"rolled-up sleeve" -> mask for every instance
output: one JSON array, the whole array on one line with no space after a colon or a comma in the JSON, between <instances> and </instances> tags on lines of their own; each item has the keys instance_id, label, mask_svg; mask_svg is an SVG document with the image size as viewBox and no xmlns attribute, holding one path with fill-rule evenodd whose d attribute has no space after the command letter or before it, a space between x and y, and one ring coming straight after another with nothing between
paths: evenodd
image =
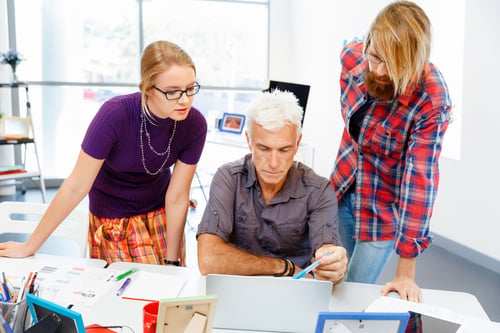
<instances>
[{"instance_id":1,"label":"rolled-up sleeve","mask_svg":"<svg viewBox=\"0 0 500 333\"><path fill-rule=\"evenodd\" d=\"M406 167L402 178L399 216L400 222L396 233L395 244L397 254L406 257L416 257L430 245L432 239L429 233L429 226L439 182L439 171L438 162L442 147L443 137L448 125L448 108L439 108L425 113L417 119L415 127L411 134L406 161Z\"/></svg>"},{"instance_id":2,"label":"rolled-up sleeve","mask_svg":"<svg viewBox=\"0 0 500 333\"><path fill-rule=\"evenodd\" d=\"M319 190L312 192L316 194L309 198L310 202L310 206L309 231L312 247L314 250L325 244L333 244L338 246L342 246L338 230L337 218L338 206L336 195L333 187L330 182L321 184Z\"/></svg>"},{"instance_id":3,"label":"rolled-up sleeve","mask_svg":"<svg viewBox=\"0 0 500 333\"><path fill-rule=\"evenodd\" d=\"M228 169L222 167L217 170L214 176L211 184L208 202L201 220L198 226L197 236L204 233L208 233L216 235L225 241L229 241L230 236L232 232L234 223L234 197L236 192L235 188L236 186Z\"/></svg>"}]
</instances>

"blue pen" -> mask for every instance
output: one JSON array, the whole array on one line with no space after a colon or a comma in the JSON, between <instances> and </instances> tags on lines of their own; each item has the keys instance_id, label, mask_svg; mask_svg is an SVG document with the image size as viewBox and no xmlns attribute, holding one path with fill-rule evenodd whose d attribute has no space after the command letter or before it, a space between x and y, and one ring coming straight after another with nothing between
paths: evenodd
<instances>
[{"instance_id":1,"label":"blue pen","mask_svg":"<svg viewBox=\"0 0 500 333\"><path fill-rule=\"evenodd\" d=\"M5 320L1 314L0 315L0 323L3 328L4 329L6 333L13 333L13 332L10 326Z\"/></svg>"},{"instance_id":2,"label":"blue pen","mask_svg":"<svg viewBox=\"0 0 500 333\"><path fill-rule=\"evenodd\" d=\"M5 277L5 272L2 272L2 284L4 292L4 295L5 299L7 302L11 300L10 294L9 291L7 284L6 275Z\"/></svg>"},{"instance_id":3,"label":"blue pen","mask_svg":"<svg viewBox=\"0 0 500 333\"><path fill-rule=\"evenodd\" d=\"M119 296L125 291L126 287L130 284L131 280L131 278L127 278L120 288L118 290L116 294L118 296Z\"/></svg>"},{"instance_id":4,"label":"blue pen","mask_svg":"<svg viewBox=\"0 0 500 333\"><path fill-rule=\"evenodd\" d=\"M294 275L293 279L299 279L301 278L310 272L319 265L319 260L322 258L327 256L331 254L332 253L326 253L324 256L319 259L308 266L303 270L295 276Z\"/></svg>"}]
</instances>

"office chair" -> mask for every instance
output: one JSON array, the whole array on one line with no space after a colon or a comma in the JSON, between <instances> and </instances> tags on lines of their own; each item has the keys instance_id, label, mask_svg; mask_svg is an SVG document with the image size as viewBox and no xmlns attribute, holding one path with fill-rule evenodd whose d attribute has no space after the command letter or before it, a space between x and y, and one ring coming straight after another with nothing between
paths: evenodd
<instances>
[{"instance_id":1,"label":"office chair","mask_svg":"<svg viewBox=\"0 0 500 333\"><path fill-rule=\"evenodd\" d=\"M51 254L74 257L87 257L89 221L88 220L88 213L80 210L75 209L54 231L51 235L37 252L43 254ZM44 203L21 202L5 201L0 203L0 242L10 241L25 242L34 230L43 215L48 207L48 204Z\"/></svg>"}]
</instances>

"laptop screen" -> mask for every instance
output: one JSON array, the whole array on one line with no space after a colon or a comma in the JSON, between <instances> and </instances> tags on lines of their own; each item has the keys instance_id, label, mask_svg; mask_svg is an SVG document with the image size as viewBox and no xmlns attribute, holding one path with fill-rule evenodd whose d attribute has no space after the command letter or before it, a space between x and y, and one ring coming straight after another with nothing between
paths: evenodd
<instances>
[{"instance_id":1,"label":"laptop screen","mask_svg":"<svg viewBox=\"0 0 500 333\"><path fill-rule=\"evenodd\" d=\"M218 298L213 327L236 330L249 330L271 332L313 332L319 311L328 311L332 289L332 283L328 281L320 281L312 279L294 279L286 277L258 276L244 276L209 274L206 278L206 294L215 294Z\"/></svg>"}]
</instances>

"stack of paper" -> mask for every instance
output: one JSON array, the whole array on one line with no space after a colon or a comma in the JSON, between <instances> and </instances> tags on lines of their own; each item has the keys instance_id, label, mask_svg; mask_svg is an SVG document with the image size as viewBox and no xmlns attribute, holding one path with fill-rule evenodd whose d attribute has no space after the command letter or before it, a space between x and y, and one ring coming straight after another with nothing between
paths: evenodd
<instances>
[{"instance_id":1,"label":"stack of paper","mask_svg":"<svg viewBox=\"0 0 500 333\"><path fill-rule=\"evenodd\" d=\"M479 318L472 317L454 312L449 309L420 303L411 302L387 296L381 296L369 305L365 310L367 312L414 312L444 321L459 324L460 326L456 333L496 333L500 332L500 323L494 322Z\"/></svg>"}]
</instances>

